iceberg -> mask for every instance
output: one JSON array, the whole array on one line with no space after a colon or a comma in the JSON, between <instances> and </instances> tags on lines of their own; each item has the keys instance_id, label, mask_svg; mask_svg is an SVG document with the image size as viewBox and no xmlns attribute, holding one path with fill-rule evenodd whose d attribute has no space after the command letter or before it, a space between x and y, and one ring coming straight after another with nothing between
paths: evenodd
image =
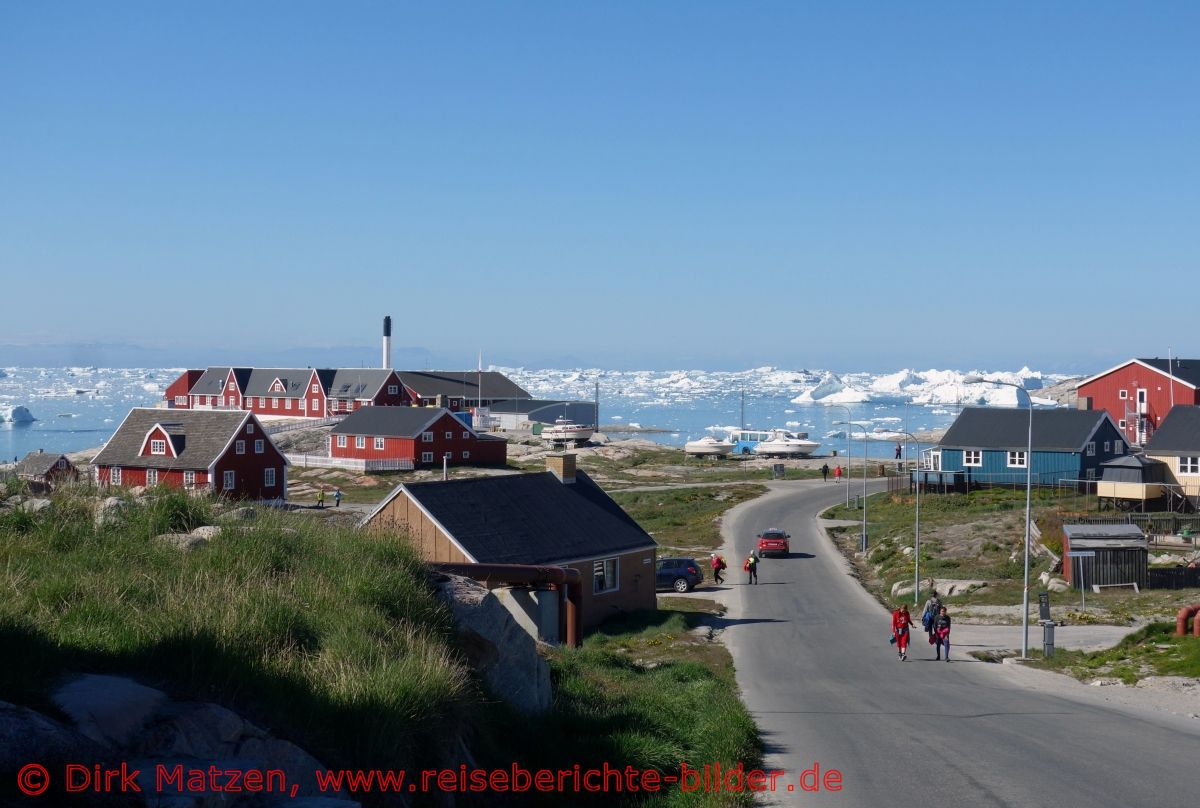
<instances>
[{"instance_id":1,"label":"iceberg","mask_svg":"<svg viewBox=\"0 0 1200 808\"><path fill-rule=\"evenodd\" d=\"M26 407L18 405L14 406L0 407L0 422L8 421L14 423L29 423L37 420Z\"/></svg>"}]
</instances>

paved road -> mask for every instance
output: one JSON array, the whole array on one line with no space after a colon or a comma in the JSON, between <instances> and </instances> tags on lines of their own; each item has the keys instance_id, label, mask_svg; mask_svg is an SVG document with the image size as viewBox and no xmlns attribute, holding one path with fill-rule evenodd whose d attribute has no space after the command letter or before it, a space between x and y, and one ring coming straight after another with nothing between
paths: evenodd
<instances>
[{"instance_id":1,"label":"paved road","mask_svg":"<svg viewBox=\"0 0 1200 808\"><path fill-rule=\"evenodd\" d=\"M772 483L772 493L729 512L724 526L735 557L749 553L757 530L776 525L791 532L793 558L764 561L758 587L742 586L740 569L728 594L730 625L724 636L733 654L746 703L763 731L768 766L789 772L782 782L798 783L798 772L818 763L841 770L845 788L839 793L779 792L764 804L862 806L1196 806L1200 721L1166 715L1148 717L1082 697L1066 698L1022 687L1022 679L1004 666L971 661L937 662L925 659L929 646L915 646L909 662L900 663L888 642L887 613L846 574L847 563L817 531L814 514L843 497L841 489L815 481Z\"/></svg>"}]
</instances>

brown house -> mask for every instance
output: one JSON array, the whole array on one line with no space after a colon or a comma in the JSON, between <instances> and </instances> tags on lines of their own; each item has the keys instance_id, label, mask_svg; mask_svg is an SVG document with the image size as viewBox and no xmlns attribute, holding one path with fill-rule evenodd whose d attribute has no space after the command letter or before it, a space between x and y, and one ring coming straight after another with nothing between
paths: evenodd
<instances>
[{"instance_id":1,"label":"brown house","mask_svg":"<svg viewBox=\"0 0 1200 808\"><path fill-rule=\"evenodd\" d=\"M61 454L46 453L40 449L35 452L31 452L16 465L13 471L15 476L29 483L35 490L48 491L63 481L73 481L78 479L78 471L68 458Z\"/></svg>"},{"instance_id":2,"label":"brown house","mask_svg":"<svg viewBox=\"0 0 1200 808\"><path fill-rule=\"evenodd\" d=\"M420 483L400 484L359 526L377 535L407 534L426 561L433 562L518 564L571 567L579 571L582 577L581 625L594 626L617 613L655 608L655 541L583 472L576 470L574 454L549 455L546 472Z\"/></svg>"}]
</instances>

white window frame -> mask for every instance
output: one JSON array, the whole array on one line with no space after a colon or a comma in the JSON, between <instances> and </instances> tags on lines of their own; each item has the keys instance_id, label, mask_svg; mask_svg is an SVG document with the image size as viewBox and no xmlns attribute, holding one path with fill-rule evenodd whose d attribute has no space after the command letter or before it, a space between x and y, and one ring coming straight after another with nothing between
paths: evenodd
<instances>
[{"instance_id":1,"label":"white window frame","mask_svg":"<svg viewBox=\"0 0 1200 808\"><path fill-rule=\"evenodd\" d=\"M464 430L462 433L462 439L466 440L470 440L471 433L468 431Z\"/></svg>"},{"instance_id":2,"label":"white window frame","mask_svg":"<svg viewBox=\"0 0 1200 808\"><path fill-rule=\"evenodd\" d=\"M428 431L422 433L422 442L427 443L432 443L434 439L433 433Z\"/></svg>"},{"instance_id":3,"label":"white window frame","mask_svg":"<svg viewBox=\"0 0 1200 808\"><path fill-rule=\"evenodd\" d=\"M122 468L119 466L114 466L110 468L110 485L122 485Z\"/></svg>"},{"instance_id":4,"label":"white window frame","mask_svg":"<svg viewBox=\"0 0 1200 808\"><path fill-rule=\"evenodd\" d=\"M146 468L146 487L156 486L158 483L158 470L155 468Z\"/></svg>"},{"instance_id":5,"label":"white window frame","mask_svg":"<svg viewBox=\"0 0 1200 808\"><path fill-rule=\"evenodd\" d=\"M1127 430L1127 424L1126 420L1122 419L1118 422L1119 429L1123 430Z\"/></svg>"},{"instance_id":6,"label":"white window frame","mask_svg":"<svg viewBox=\"0 0 1200 808\"><path fill-rule=\"evenodd\" d=\"M253 422L246 425L246 434L254 434L255 431Z\"/></svg>"},{"instance_id":7,"label":"white window frame","mask_svg":"<svg viewBox=\"0 0 1200 808\"><path fill-rule=\"evenodd\" d=\"M1116 455L1124 455L1126 447L1124 441L1117 440L1113 444L1113 453Z\"/></svg>"},{"instance_id":8,"label":"white window frame","mask_svg":"<svg viewBox=\"0 0 1200 808\"><path fill-rule=\"evenodd\" d=\"M319 399L313 398L311 408L313 411L320 411L320 404Z\"/></svg>"},{"instance_id":9,"label":"white window frame","mask_svg":"<svg viewBox=\"0 0 1200 808\"><path fill-rule=\"evenodd\" d=\"M446 431L444 434L445 439L448 440L453 440L453 432L451 431Z\"/></svg>"},{"instance_id":10,"label":"white window frame","mask_svg":"<svg viewBox=\"0 0 1200 808\"><path fill-rule=\"evenodd\" d=\"M1128 400L1128 391L1125 389L1120 389L1118 392L1118 396L1119 400Z\"/></svg>"},{"instance_id":11,"label":"white window frame","mask_svg":"<svg viewBox=\"0 0 1200 808\"><path fill-rule=\"evenodd\" d=\"M1110 441L1103 441L1103 453L1108 454L1112 452L1111 445L1112 445Z\"/></svg>"},{"instance_id":12,"label":"white window frame","mask_svg":"<svg viewBox=\"0 0 1200 808\"><path fill-rule=\"evenodd\" d=\"M1086 456L1094 457L1096 453L1096 443L1093 441L1089 441L1086 445Z\"/></svg>"},{"instance_id":13,"label":"white window frame","mask_svg":"<svg viewBox=\"0 0 1200 808\"><path fill-rule=\"evenodd\" d=\"M385 438L377 436L374 439L374 449L380 451L385 450Z\"/></svg>"},{"instance_id":14,"label":"white window frame","mask_svg":"<svg viewBox=\"0 0 1200 808\"><path fill-rule=\"evenodd\" d=\"M293 401L290 397L285 400L285 410L291 410L293 407Z\"/></svg>"},{"instance_id":15,"label":"white window frame","mask_svg":"<svg viewBox=\"0 0 1200 808\"><path fill-rule=\"evenodd\" d=\"M266 397L258 397L258 406L261 408L266 408Z\"/></svg>"},{"instance_id":16,"label":"white window frame","mask_svg":"<svg viewBox=\"0 0 1200 808\"><path fill-rule=\"evenodd\" d=\"M150 443L151 455L166 455L166 441L161 439L152 439Z\"/></svg>"},{"instance_id":17,"label":"white window frame","mask_svg":"<svg viewBox=\"0 0 1200 808\"><path fill-rule=\"evenodd\" d=\"M186 406L187 402L187 396L182 396L178 395L174 397L176 406Z\"/></svg>"},{"instance_id":18,"label":"white window frame","mask_svg":"<svg viewBox=\"0 0 1200 808\"><path fill-rule=\"evenodd\" d=\"M195 471L183 471L183 484L185 488L193 488L195 485Z\"/></svg>"},{"instance_id":19,"label":"white window frame","mask_svg":"<svg viewBox=\"0 0 1200 808\"><path fill-rule=\"evenodd\" d=\"M265 441L262 439L256 439L254 443L254 454L263 454L265 451Z\"/></svg>"},{"instance_id":20,"label":"white window frame","mask_svg":"<svg viewBox=\"0 0 1200 808\"><path fill-rule=\"evenodd\" d=\"M223 477L222 490L228 491L233 490L236 486L236 475L235 470L225 470L223 473Z\"/></svg>"},{"instance_id":21,"label":"white window frame","mask_svg":"<svg viewBox=\"0 0 1200 808\"><path fill-rule=\"evenodd\" d=\"M276 469L273 467L268 467L264 469L264 487L274 487L276 484Z\"/></svg>"},{"instance_id":22,"label":"white window frame","mask_svg":"<svg viewBox=\"0 0 1200 808\"><path fill-rule=\"evenodd\" d=\"M339 434L337 437L337 447L341 448L345 448L347 445L347 436L343 434Z\"/></svg>"},{"instance_id":23,"label":"white window frame","mask_svg":"<svg viewBox=\"0 0 1200 808\"><path fill-rule=\"evenodd\" d=\"M272 409L279 409L279 398L273 397L271 400L271 405Z\"/></svg>"},{"instance_id":24,"label":"white window frame","mask_svg":"<svg viewBox=\"0 0 1200 808\"><path fill-rule=\"evenodd\" d=\"M469 460L470 458L470 452L468 451L463 451L461 454L463 460Z\"/></svg>"},{"instance_id":25,"label":"white window frame","mask_svg":"<svg viewBox=\"0 0 1200 808\"><path fill-rule=\"evenodd\" d=\"M240 455L245 455L245 445L246 445L244 440L236 440L235 443L235 454Z\"/></svg>"},{"instance_id":26,"label":"white window frame","mask_svg":"<svg viewBox=\"0 0 1200 808\"><path fill-rule=\"evenodd\" d=\"M982 456L982 450L978 449L972 449L968 450L963 450L963 467L982 467L983 463Z\"/></svg>"},{"instance_id":27,"label":"white window frame","mask_svg":"<svg viewBox=\"0 0 1200 808\"><path fill-rule=\"evenodd\" d=\"M453 458L453 452L451 451L447 451L443 453L443 458L448 460L452 460Z\"/></svg>"},{"instance_id":28,"label":"white window frame","mask_svg":"<svg viewBox=\"0 0 1200 808\"><path fill-rule=\"evenodd\" d=\"M398 385L388 385L387 390L388 395L398 395Z\"/></svg>"},{"instance_id":29,"label":"white window frame","mask_svg":"<svg viewBox=\"0 0 1200 808\"><path fill-rule=\"evenodd\" d=\"M421 456L421 462L426 463L433 463L433 452L423 452Z\"/></svg>"},{"instance_id":30,"label":"white window frame","mask_svg":"<svg viewBox=\"0 0 1200 808\"><path fill-rule=\"evenodd\" d=\"M311 385L311 393L317 393L319 392L318 385L314 383L314 384Z\"/></svg>"},{"instance_id":31,"label":"white window frame","mask_svg":"<svg viewBox=\"0 0 1200 808\"><path fill-rule=\"evenodd\" d=\"M619 591L619 574L620 560L618 556L593 560L593 595L605 594ZM612 572L610 579L609 570L610 563ZM605 583L601 587L601 581Z\"/></svg>"},{"instance_id":32,"label":"white window frame","mask_svg":"<svg viewBox=\"0 0 1200 808\"><path fill-rule=\"evenodd\" d=\"M360 449L364 449L366 446L366 436L359 435L355 437L355 448Z\"/></svg>"},{"instance_id":33,"label":"white window frame","mask_svg":"<svg viewBox=\"0 0 1200 808\"><path fill-rule=\"evenodd\" d=\"M1179 475L1200 475L1200 456L1179 456Z\"/></svg>"},{"instance_id":34,"label":"white window frame","mask_svg":"<svg viewBox=\"0 0 1200 808\"><path fill-rule=\"evenodd\" d=\"M1028 467L1028 458L1026 455L1026 450L1007 451L1007 462L1006 464L1008 468L1019 468L1024 469Z\"/></svg>"},{"instance_id":35,"label":"white window frame","mask_svg":"<svg viewBox=\"0 0 1200 808\"><path fill-rule=\"evenodd\" d=\"M307 410L307 398L300 398L299 401L299 410L306 412Z\"/></svg>"}]
</instances>

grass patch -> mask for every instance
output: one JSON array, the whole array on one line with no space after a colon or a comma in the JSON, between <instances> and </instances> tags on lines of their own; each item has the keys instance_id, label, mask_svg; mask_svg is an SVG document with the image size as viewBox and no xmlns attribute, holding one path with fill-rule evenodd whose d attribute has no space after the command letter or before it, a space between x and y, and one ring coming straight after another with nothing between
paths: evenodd
<instances>
[{"instance_id":1,"label":"grass patch","mask_svg":"<svg viewBox=\"0 0 1200 808\"><path fill-rule=\"evenodd\" d=\"M622 508L660 543L662 556L673 553L707 553L721 546L720 519L724 512L742 502L761 496L767 489L761 485L741 485L724 487L698 487L651 491L613 491L610 495Z\"/></svg>"},{"instance_id":2,"label":"grass patch","mask_svg":"<svg viewBox=\"0 0 1200 808\"><path fill-rule=\"evenodd\" d=\"M1128 636L1114 648L1092 653L1059 649L1051 659L1040 658L1040 651L1029 665L1068 674L1083 680L1105 677L1116 678L1127 684L1134 684L1140 679L1150 675L1200 678L1200 641L1190 637L1174 637L1174 623L1151 623Z\"/></svg>"}]
</instances>

